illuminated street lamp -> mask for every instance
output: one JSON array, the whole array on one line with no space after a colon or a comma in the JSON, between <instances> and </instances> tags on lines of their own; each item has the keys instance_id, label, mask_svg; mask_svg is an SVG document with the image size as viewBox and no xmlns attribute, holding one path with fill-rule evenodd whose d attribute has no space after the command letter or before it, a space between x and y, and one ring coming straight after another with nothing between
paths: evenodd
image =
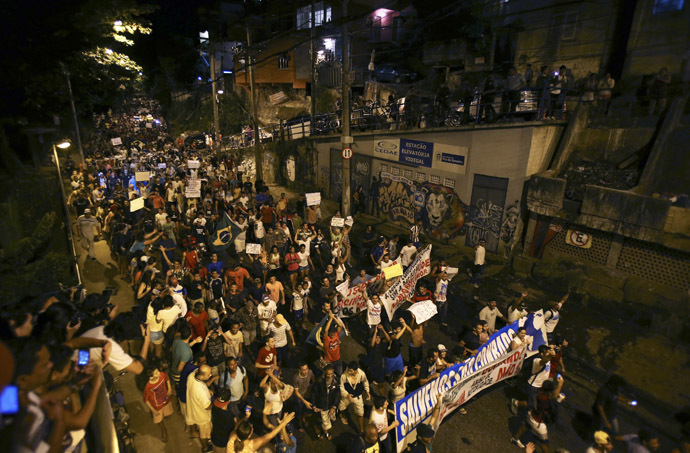
<instances>
[{"instance_id":1,"label":"illuminated street lamp","mask_svg":"<svg viewBox=\"0 0 690 453\"><path fill-rule=\"evenodd\" d=\"M119 27L123 25L122 21L121 20L117 20L114 22L114 26Z\"/></svg>"}]
</instances>

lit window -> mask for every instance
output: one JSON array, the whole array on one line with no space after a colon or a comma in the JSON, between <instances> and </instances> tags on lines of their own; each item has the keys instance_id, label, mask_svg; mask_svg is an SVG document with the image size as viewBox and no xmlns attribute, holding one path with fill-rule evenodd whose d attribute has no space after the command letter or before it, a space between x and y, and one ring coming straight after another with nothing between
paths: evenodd
<instances>
[{"instance_id":1,"label":"lit window","mask_svg":"<svg viewBox=\"0 0 690 453\"><path fill-rule=\"evenodd\" d=\"M330 6L324 6L323 1L315 4L314 18L316 27L324 25L323 24L331 22L332 18L332 11ZM311 18L311 5L309 5L297 9L297 29L307 29L312 27Z\"/></svg>"},{"instance_id":2,"label":"lit window","mask_svg":"<svg viewBox=\"0 0 690 453\"><path fill-rule=\"evenodd\" d=\"M441 180L440 176L436 175L430 175L430 182L434 184L440 184Z\"/></svg>"},{"instance_id":3,"label":"lit window","mask_svg":"<svg viewBox=\"0 0 690 453\"><path fill-rule=\"evenodd\" d=\"M444 178L444 182L443 185L449 188L454 188L455 186L455 180L451 178Z\"/></svg>"},{"instance_id":4,"label":"lit window","mask_svg":"<svg viewBox=\"0 0 690 453\"><path fill-rule=\"evenodd\" d=\"M284 54L279 55L277 59L278 61L278 69L288 69L289 67L289 62L290 58L288 54L284 52Z\"/></svg>"},{"instance_id":5,"label":"lit window","mask_svg":"<svg viewBox=\"0 0 690 453\"><path fill-rule=\"evenodd\" d=\"M679 11L683 9L684 0L655 0L654 2L653 13L655 14L665 12Z\"/></svg>"}]
</instances>

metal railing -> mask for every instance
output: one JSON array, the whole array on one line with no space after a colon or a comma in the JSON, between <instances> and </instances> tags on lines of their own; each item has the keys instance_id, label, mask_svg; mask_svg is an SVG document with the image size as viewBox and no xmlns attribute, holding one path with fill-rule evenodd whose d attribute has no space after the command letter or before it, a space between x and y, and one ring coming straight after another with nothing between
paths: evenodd
<instances>
[{"instance_id":1,"label":"metal railing","mask_svg":"<svg viewBox=\"0 0 690 453\"><path fill-rule=\"evenodd\" d=\"M462 99L451 102L437 101L430 97L402 98L386 105L372 101L366 101L361 104L353 103L350 120L352 129L361 131L372 130L399 130L422 129L432 127L460 127L465 125L510 122L518 118L534 121L557 120L567 120L569 114L580 101L582 96L575 91L562 88L557 95L547 88L543 90L529 89L511 93L503 91L480 93L476 92ZM261 143L283 140L294 140L310 136L336 134L341 131L341 111L335 110L334 112L316 115L313 124L308 116L298 119L261 127L258 135ZM223 138L223 147L237 149L253 146L255 138L254 131L247 131L239 134Z\"/></svg>"},{"instance_id":2,"label":"metal railing","mask_svg":"<svg viewBox=\"0 0 690 453\"><path fill-rule=\"evenodd\" d=\"M72 224L69 209L67 203L67 199L61 166L58 153L57 152L57 147L53 144L53 153L56 165L62 200L66 224L67 235L74 261L75 272L78 280L78 284L82 286L82 278L72 231Z\"/></svg>"}]
</instances>

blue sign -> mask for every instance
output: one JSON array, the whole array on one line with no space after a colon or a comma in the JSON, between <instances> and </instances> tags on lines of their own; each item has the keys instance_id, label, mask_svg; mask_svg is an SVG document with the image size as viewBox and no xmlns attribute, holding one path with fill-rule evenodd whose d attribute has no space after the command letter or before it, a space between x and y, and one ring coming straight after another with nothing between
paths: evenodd
<instances>
[{"instance_id":1,"label":"blue sign","mask_svg":"<svg viewBox=\"0 0 690 453\"><path fill-rule=\"evenodd\" d=\"M527 356L534 355L540 345L547 344L543 320L543 313L539 311L528 315L510 324L495 332L485 344L479 347L477 353L461 363L452 365L440 373L439 377L433 380L411 393L401 400L395 403L396 418L400 423L396 430L398 444L421 424L425 422L432 414L436 396L439 392L444 393L470 375L490 365L495 362L510 349L514 335L520 327L525 327L527 335L533 339L532 343L528 346Z\"/></svg>"},{"instance_id":2,"label":"blue sign","mask_svg":"<svg viewBox=\"0 0 690 453\"><path fill-rule=\"evenodd\" d=\"M441 161L445 163L447 163L459 165L465 165L465 156L461 155L455 155L446 153L442 153L441 157Z\"/></svg>"},{"instance_id":3,"label":"blue sign","mask_svg":"<svg viewBox=\"0 0 690 453\"><path fill-rule=\"evenodd\" d=\"M400 140L399 161L402 163L414 166L423 166L431 169L433 157L433 143L401 138Z\"/></svg>"}]
</instances>

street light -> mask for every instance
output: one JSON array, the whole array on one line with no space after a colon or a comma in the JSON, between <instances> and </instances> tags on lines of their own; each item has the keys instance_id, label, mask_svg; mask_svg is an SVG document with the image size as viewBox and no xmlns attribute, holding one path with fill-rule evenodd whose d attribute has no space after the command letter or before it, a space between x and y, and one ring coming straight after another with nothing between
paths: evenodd
<instances>
[{"instance_id":1,"label":"street light","mask_svg":"<svg viewBox=\"0 0 690 453\"><path fill-rule=\"evenodd\" d=\"M224 92L224 90L220 89L218 89L217 92L217 94L223 94Z\"/></svg>"},{"instance_id":2,"label":"street light","mask_svg":"<svg viewBox=\"0 0 690 453\"><path fill-rule=\"evenodd\" d=\"M70 147L71 145L71 141L67 139L64 140L58 143L55 143L54 146L56 146L61 149L66 149Z\"/></svg>"}]
</instances>

